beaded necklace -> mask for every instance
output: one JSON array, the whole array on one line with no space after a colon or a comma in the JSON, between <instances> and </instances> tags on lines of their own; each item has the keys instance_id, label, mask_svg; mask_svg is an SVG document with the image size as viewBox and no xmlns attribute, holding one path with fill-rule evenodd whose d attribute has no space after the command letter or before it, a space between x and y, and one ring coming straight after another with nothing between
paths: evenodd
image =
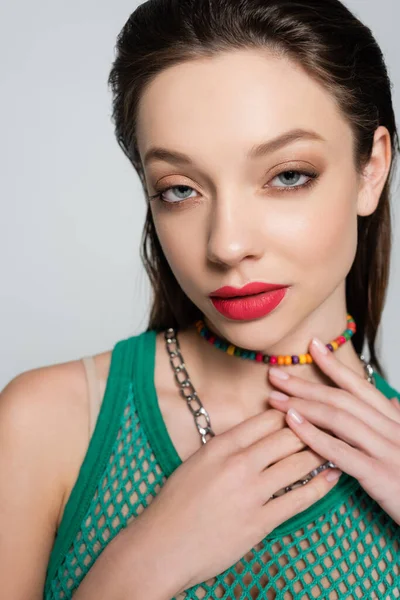
<instances>
[{"instance_id":1,"label":"beaded necklace","mask_svg":"<svg viewBox=\"0 0 400 600\"><path fill-rule=\"evenodd\" d=\"M252 351L244 349L227 342L209 330L203 320L199 319L195 324L197 330L200 335L206 339L209 343L231 355L239 356L240 358L253 360L267 364L287 365L294 364L309 364L313 363L313 359L310 353L290 356L291 355L270 355L257 351ZM336 338L325 346L332 352L335 351L352 337L356 331L356 323L350 314L347 314L347 328Z\"/></svg>"}]
</instances>

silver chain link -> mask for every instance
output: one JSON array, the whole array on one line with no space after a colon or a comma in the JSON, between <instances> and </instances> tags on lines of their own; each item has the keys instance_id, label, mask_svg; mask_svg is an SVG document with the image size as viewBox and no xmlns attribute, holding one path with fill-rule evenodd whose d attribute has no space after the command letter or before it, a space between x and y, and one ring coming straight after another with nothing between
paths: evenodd
<instances>
[{"instance_id":1,"label":"silver chain link","mask_svg":"<svg viewBox=\"0 0 400 600\"><path fill-rule=\"evenodd\" d=\"M192 414L202 442L204 444L216 435L212 429L209 414L203 405L189 377L181 352L176 330L174 328L170 328L165 331L164 335L171 366L173 370L175 378L179 386L179 390L182 397L186 400L188 408ZM270 499L276 498L298 487L305 485L314 477L322 471L328 468L336 468L336 465L331 461L327 461L308 473L304 479L300 479L289 485L271 496ZM371 365L366 361L365 357L361 353L360 359L363 363L368 382L374 385L375 383L373 377L374 371Z\"/></svg>"}]
</instances>

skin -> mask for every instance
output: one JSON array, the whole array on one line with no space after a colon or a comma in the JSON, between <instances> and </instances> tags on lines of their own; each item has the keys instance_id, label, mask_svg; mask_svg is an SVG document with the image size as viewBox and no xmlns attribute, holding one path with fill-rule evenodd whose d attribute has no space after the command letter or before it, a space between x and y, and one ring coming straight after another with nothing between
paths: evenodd
<instances>
[{"instance_id":1,"label":"skin","mask_svg":"<svg viewBox=\"0 0 400 600\"><path fill-rule=\"evenodd\" d=\"M191 327L178 335L190 376L210 414L216 434L271 406L311 450L356 477L369 494L400 524L399 496L400 492L400 409L365 381L363 368L350 342L333 354L320 357L309 341L314 334L326 342L341 333L346 321L344 282L356 252L356 216L371 214L376 208L390 165L390 140L386 128L377 128L371 160L361 178L353 168L351 131L328 94L294 64L254 50L236 52L172 67L156 77L146 90L139 108L139 146L143 157L152 145L162 146L190 154L192 166L158 161L145 166L150 195L161 185L189 185L197 201L173 211L156 201L151 206L161 245L182 288L206 315L207 325L237 345L276 354L312 353L315 364L281 368L293 376L287 381L278 380L269 368L231 357L207 344ZM48 560L58 525L87 450L88 438L87 384L81 360L30 371L17 377L2 393L0 424L3 428L0 472L8 473L2 484L2 537L7 541L0 549L1 581L6 597L41 598ZM211 291L225 284L242 285L253 279L292 285L289 295L276 311L258 321L237 323L221 317L207 298ZM157 338L155 383L163 416L178 453L184 461L200 446L191 415L176 390L162 335ZM249 148L295 127L315 130L327 140L323 142L300 141L250 162L243 158ZM321 173L317 185L302 191L281 193L269 186L289 185L276 177L278 171L312 168ZM103 398L110 366L111 351L94 356ZM293 408L306 417L300 425L289 416ZM286 402L270 396L271 389L286 393ZM107 548L93 568L102 571L102 556L109 557ZM104 579L96 579L104 592ZM85 582L77 594L85 594ZM9 469L19 463L23 469Z\"/></svg>"},{"instance_id":2,"label":"skin","mask_svg":"<svg viewBox=\"0 0 400 600\"><path fill-rule=\"evenodd\" d=\"M138 147L143 161L150 148L158 146L190 156L190 164L153 158L144 164L149 196L168 186L190 186L170 189L164 195L169 204L153 199L150 204L158 237L171 268L185 293L202 311L210 328L236 345L270 354L301 354L307 352L312 335L328 343L346 328L345 280L355 257L357 242L357 215L370 215L376 208L391 165L390 133L382 126L376 129L372 156L361 177L354 168L352 131L330 94L292 61L274 56L265 50L242 49L170 67L156 76L143 93L138 109ZM222 431L230 418L230 425L266 409L269 392L276 387L258 363L236 359L211 346L192 327L180 333L179 339L190 376L213 420ZM251 281L263 281L291 285L290 290L283 302L270 314L260 319L240 322L225 318L213 306L207 294L224 285L241 286ZM298 127L316 132L324 141L300 139L256 159L246 159L245 154L254 146ZM314 383L337 385L316 363L281 367L287 372ZM363 367L351 343L347 342L336 351L336 358L360 377L365 378ZM316 171L319 176L311 187L299 187L311 178L305 175L289 176L285 171ZM171 377L165 359L159 358L158 383ZM166 353L162 341L158 339L158 352Z\"/></svg>"},{"instance_id":3,"label":"skin","mask_svg":"<svg viewBox=\"0 0 400 600\"><path fill-rule=\"evenodd\" d=\"M273 407L285 413L288 425L307 446L334 463L338 468L356 478L365 490L386 512L396 523L400 525L400 506L398 500L400 491L400 401L395 397L390 401L372 385L338 360L334 354L326 350L321 340L310 342L310 351L319 368L338 384L336 387L317 384L292 375L282 379L284 372L281 368L271 369L269 376L280 391L271 392L269 399Z\"/></svg>"}]
</instances>

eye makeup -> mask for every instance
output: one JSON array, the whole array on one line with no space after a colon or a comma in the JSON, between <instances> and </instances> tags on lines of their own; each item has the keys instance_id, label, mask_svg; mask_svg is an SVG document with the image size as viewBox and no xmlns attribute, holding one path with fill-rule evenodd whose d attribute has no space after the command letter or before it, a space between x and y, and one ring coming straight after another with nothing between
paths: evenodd
<instances>
[{"instance_id":1,"label":"eye makeup","mask_svg":"<svg viewBox=\"0 0 400 600\"><path fill-rule=\"evenodd\" d=\"M308 189L315 185L320 174L314 170L294 169L288 168L275 174L272 180L284 174L296 174L308 177L308 180L304 183L300 185L278 186L270 186L269 190L274 190L278 193L293 193ZM149 196L150 201L158 200L172 208L173 205L180 205L194 202L195 198L185 198L174 201L168 200L164 197L167 191L180 188L186 188L193 191L195 189L185 184L176 184L174 185L165 186L158 190L156 194Z\"/></svg>"}]
</instances>

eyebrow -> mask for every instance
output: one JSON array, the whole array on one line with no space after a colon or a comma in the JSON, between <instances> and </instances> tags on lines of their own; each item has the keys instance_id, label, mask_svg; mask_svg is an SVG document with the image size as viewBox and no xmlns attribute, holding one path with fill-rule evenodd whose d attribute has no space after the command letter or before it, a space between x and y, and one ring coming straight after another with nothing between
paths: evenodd
<instances>
[{"instance_id":1,"label":"eyebrow","mask_svg":"<svg viewBox=\"0 0 400 600\"><path fill-rule=\"evenodd\" d=\"M252 147L246 154L246 159L254 159L276 151L285 146L296 141L301 140L328 141L315 131L296 128L283 133L277 137ZM190 165L194 163L188 155L177 151L173 151L162 147L152 147L145 153L144 160L144 165L151 161L158 160L172 163Z\"/></svg>"}]
</instances>

